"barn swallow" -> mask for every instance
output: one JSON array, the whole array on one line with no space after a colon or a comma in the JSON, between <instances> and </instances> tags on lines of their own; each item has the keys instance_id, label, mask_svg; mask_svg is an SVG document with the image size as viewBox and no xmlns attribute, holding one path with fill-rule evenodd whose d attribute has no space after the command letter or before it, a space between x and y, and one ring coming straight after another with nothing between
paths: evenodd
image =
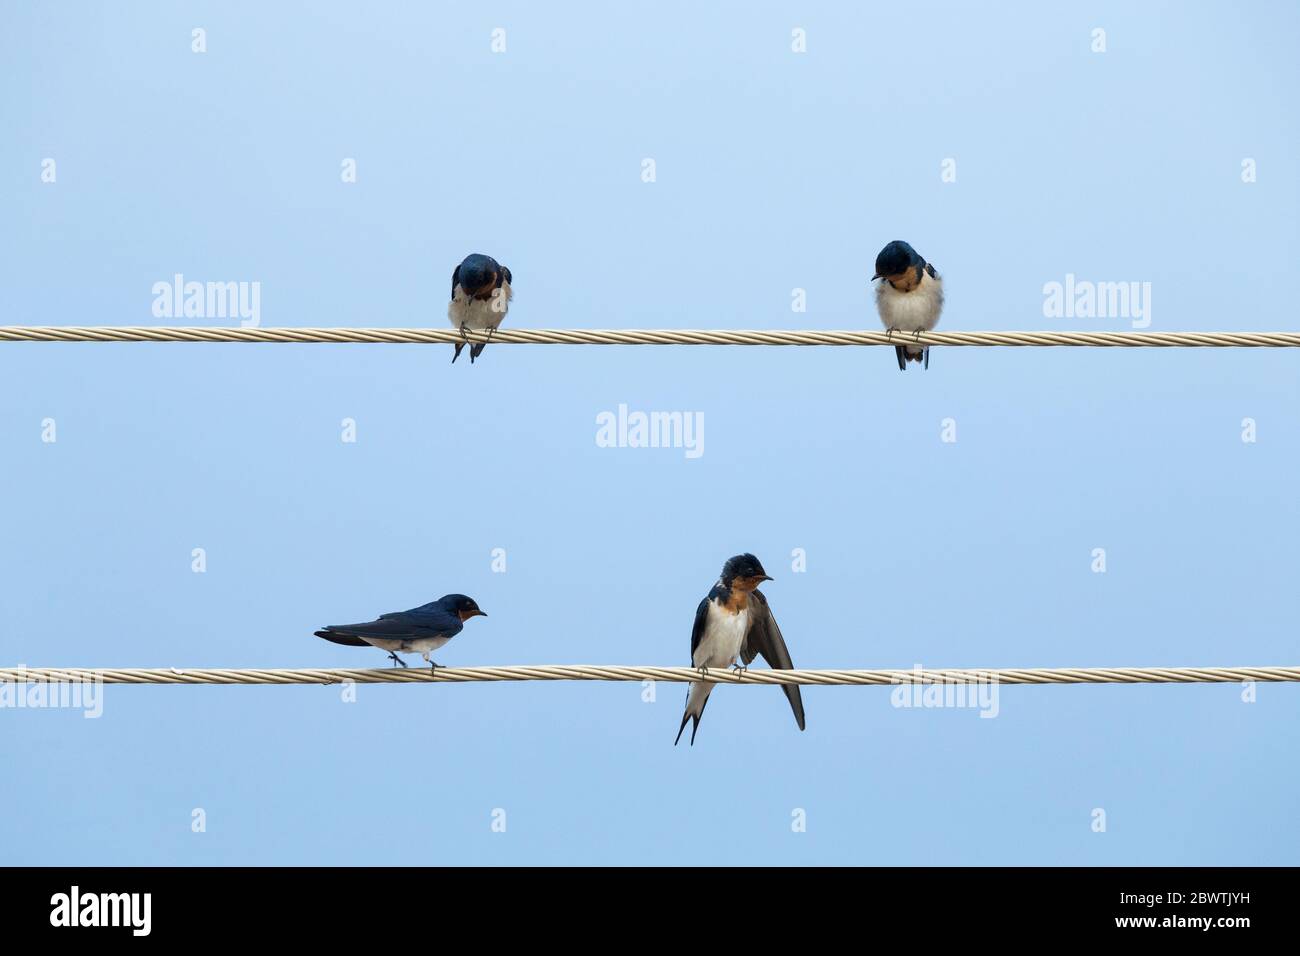
<instances>
[{"instance_id":1,"label":"barn swallow","mask_svg":"<svg viewBox=\"0 0 1300 956\"><path fill-rule=\"evenodd\" d=\"M389 652L389 657L398 665L407 666L396 652L418 652L434 671L438 666L430 660L431 652L441 647L462 630L464 622L473 616L486 616L473 599L461 594L448 594L434 602L406 611L383 614L377 620L351 625L331 625L313 633L317 636L337 644L352 646L373 646Z\"/></svg>"},{"instance_id":2,"label":"barn swallow","mask_svg":"<svg viewBox=\"0 0 1300 956\"><path fill-rule=\"evenodd\" d=\"M890 333L901 331L917 333L931 330L937 325L944 300L942 281L933 266L925 261L907 242L897 240L889 243L877 256L872 281L883 280L877 288L877 308L883 324ZM907 361L923 362L928 370L929 346L895 346L899 370L905 370Z\"/></svg>"},{"instance_id":3,"label":"barn swallow","mask_svg":"<svg viewBox=\"0 0 1300 956\"><path fill-rule=\"evenodd\" d=\"M691 639L692 664L706 677L709 667L732 667L743 672L756 655L761 655L773 669L793 669L793 662L765 597L757 588L760 583L771 580L754 554L745 553L731 558L724 564L720 578L697 608ZM691 743L693 745L701 717L714 683L701 680L690 684L686 707L675 743L679 742L688 720L693 720ZM799 686L787 684L781 686L790 703L800 731L806 727Z\"/></svg>"},{"instance_id":4,"label":"barn swallow","mask_svg":"<svg viewBox=\"0 0 1300 956\"><path fill-rule=\"evenodd\" d=\"M487 331L490 337L506 316L512 295L512 275L510 270L488 255L470 254L453 271L451 299L448 309L449 322L464 335L469 330ZM482 352L488 343L476 343L471 346L470 356L471 364ZM465 342L455 344L453 363L458 359Z\"/></svg>"}]
</instances>

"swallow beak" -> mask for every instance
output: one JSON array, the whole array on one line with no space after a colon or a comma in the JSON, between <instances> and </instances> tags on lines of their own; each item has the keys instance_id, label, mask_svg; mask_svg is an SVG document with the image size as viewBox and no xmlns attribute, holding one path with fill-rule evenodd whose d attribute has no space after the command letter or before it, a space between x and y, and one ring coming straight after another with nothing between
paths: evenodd
<instances>
[{"instance_id":1,"label":"swallow beak","mask_svg":"<svg viewBox=\"0 0 1300 956\"><path fill-rule=\"evenodd\" d=\"M771 581L775 579L770 576L765 574L758 575L758 579L760 582L767 581Z\"/></svg>"},{"instance_id":2,"label":"swallow beak","mask_svg":"<svg viewBox=\"0 0 1300 956\"><path fill-rule=\"evenodd\" d=\"M470 616L482 616L486 617L488 615L481 610L477 610Z\"/></svg>"},{"instance_id":3,"label":"swallow beak","mask_svg":"<svg viewBox=\"0 0 1300 956\"><path fill-rule=\"evenodd\" d=\"M871 281L874 281L883 277L882 276L881 274L877 272L872 277Z\"/></svg>"}]
</instances>

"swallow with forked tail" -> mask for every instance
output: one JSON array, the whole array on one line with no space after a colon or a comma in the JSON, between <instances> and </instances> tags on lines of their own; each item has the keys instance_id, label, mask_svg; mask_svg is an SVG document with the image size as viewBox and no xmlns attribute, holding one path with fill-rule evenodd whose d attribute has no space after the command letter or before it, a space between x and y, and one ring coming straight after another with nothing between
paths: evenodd
<instances>
[{"instance_id":1,"label":"swallow with forked tail","mask_svg":"<svg viewBox=\"0 0 1300 956\"><path fill-rule=\"evenodd\" d=\"M724 564L720 578L697 608L691 640L692 664L706 677L709 668L733 667L742 670L759 654L773 669L793 669L792 660L766 599L757 585L772 580L754 555L746 553L731 558ZM690 683L686 707L675 743L679 742L688 721L693 721L691 741L692 746L708 697L715 684L705 680ZM800 730L805 729L805 718L799 686L782 684Z\"/></svg>"},{"instance_id":2,"label":"swallow with forked tail","mask_svg":"<svg viewBox=\"0 0 1300 956\"><path fill-rule=\"evenodd\" d=\"M461 594L449 594L431 603L406 611L383 614L378 619L358 624L325 626L314 635L337 644L352 646L373 646L388 652L395 665L407 666L396 652L419 653L434 670L439 666L430 660L430 654L443 646L463 629L464 622L473 616L486 616L473 599Z\"/></svg>"}]
</instances>

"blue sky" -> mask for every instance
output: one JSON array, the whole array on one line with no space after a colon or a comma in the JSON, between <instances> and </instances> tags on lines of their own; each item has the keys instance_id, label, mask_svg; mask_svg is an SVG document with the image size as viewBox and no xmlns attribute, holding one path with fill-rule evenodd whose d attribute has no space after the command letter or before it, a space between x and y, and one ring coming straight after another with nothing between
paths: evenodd
<instances>
[{"instance_id":1,"label":"blue sky","mask_svg":"<svg viewBox=\"0 0 1300 956\"><path fill-rule=\"evenodd\" d=\"M1064 280L1151 282L1151 330L1296 329L1293 307L1278 303L1299 259L1296 7L1284 4L914 4L901 19L880 5L662 3L616 13L601 5L6 4L2 17L0 279L11 324L150 324L155 281L260 282L262 325L443 326L451 268L469 251L493 253L515 273L511 327L876 328L870 266L886 241L907 238L945 276L944 329L1131 329L1129 318L1045 318L1043 285ZM550 663L687 664L692 612L731 553L753 550L777 579L765 589L799 667L1295 665L1300 379L1290 350L935 349L929 371L900 374L886 349L489 347L478 365L450 364L450 346L4 345L0 346L0 660L36 666L379 667L381 652L326 645L311 630L465 591L489 611L435 657L443 665ZM100 720L69 710L0 710L0 862L183 864L289 863L1292 864L1300 861L1295 750L1300 688L1262 684L1249 704L1238 685L1003 688L996 720L969 710L892 708L888 688L806 688L807 732L799 733L777 689L718 689L692 749L672 747L685 689L610 683L364 686L345 704L338 688L108 687ZM597 447L596 416L618 408L703 413L705 451ZM806 30L807 53L791 52L792 29Z\"/></svg>"}]
</instances>

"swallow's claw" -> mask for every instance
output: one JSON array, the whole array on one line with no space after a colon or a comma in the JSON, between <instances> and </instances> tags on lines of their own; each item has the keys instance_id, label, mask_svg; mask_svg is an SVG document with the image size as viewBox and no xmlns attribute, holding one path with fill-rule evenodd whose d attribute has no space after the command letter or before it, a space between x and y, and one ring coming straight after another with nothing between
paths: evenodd
<instances>
[{"instance_id":1,"label":"swallow's claw","mask_svg":"<svg viewBox=\"0 0 1300 956\"><path fill-rule=\"evenodd\" d=\"M743 680L748 669L747 666L739 663L734 663L731 667L732 675L739 680Z\"/></svg>"},{"instance_id":2,"label":"swallow's claw","mask_svg":"<svg viewBox=\"0 0 1300 956\"><path fill-rule=\"evenodd\" d=\"M395 662L395 666L399 665L403 667L409 666L394 652L390 652L389 657Z\"/></svg>"},{"instance_id":3,"label":"swallow's claw","mask_svg":"<svg viewBox=\"0 0 1300 956\"><path fill-rule=\"evenodd\" d=\"M707 677L709 668L706 666L702 666L697 669L701 676L702 677Z\"/></svg>"}]
</instances>

